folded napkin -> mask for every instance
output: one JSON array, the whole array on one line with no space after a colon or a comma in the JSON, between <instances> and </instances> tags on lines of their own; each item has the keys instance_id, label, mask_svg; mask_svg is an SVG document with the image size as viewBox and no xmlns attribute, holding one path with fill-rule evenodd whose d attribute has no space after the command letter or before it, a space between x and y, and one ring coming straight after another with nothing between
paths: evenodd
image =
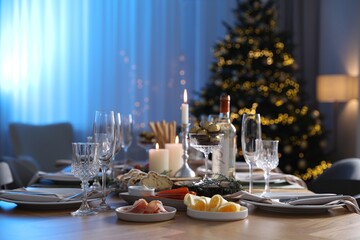
<instances>
[{"instance_id":1,"label":"folded napkin","mask_svg":"<svg viewBox=\"0 0 360 240\"><path fill-rule=\"evenodd\" d=\"M71 172L59 171L60 172L51 173L40 171L38 171L32 178L27 185L30 186L35 183L40 179L44 179L56 181L76 182L80 182L79 178L75 177Z\"/></svg>"},{"instance_id":2,"label":"folded napkin","mask_svg":"<svg viewBox=\"0 0 360 240\"><path fill-rule=\"evenodd\" d=\"M27 202L59 202L68 201L81 200L82 196L82 190L75 188L34 188L28 187L30 188L20 188L12 190L0 190L0 198L6 200L11 200ZM101 193L97 191L91 191L87 193L89 198L96 198L101 196Z\"/></svg>"},{"instance_id":3,"label":"folded napkin","mask_svg":"<svg viewBox=\"0 0 360 240\"><path fill-rule=\"evenodd\" d=\"M343 195L334 195L336 196L331 196L311 197L301 198L293 200L288 201L285 203L292 205L325 205L340 204L344 204L344 208L345 206L350 212L354 212L358 214L360 214L360 210L357 202L355 198L351 196Z\"/></svg>"},{"instance_id":4,"label":"folded napkin","mask_svg":"<svg viewBox=\"0 0 360 240\"><path fill-rule=\"evenodd\" d=\"M307 186L305 182L301 179L293 175L280 173L271 173L270 176L270 180L284 180L290 184L295 184L305 188L307 188ZM236 173L236 179L240 180L241 181L249 181L250 179L250 177L248 173ZM256 173L258 174L253 174L253 180L260 181L258 180L264 181L264 175L262 174Z\"/></svg>"},{"instance_id":5,"label":"folded napkin","mask_svg":"<svg viewBox=\"0 0 360 240\"><path fill-rule=\"evenodd\" d=\"M249 193L245 191L239 191L232 194L228 194L223 196L225 199L230 200L245 200L252 201L256 202L267 203L271 204L272 202L271 198L263 197Z\"/></svg>"}]
</instances>

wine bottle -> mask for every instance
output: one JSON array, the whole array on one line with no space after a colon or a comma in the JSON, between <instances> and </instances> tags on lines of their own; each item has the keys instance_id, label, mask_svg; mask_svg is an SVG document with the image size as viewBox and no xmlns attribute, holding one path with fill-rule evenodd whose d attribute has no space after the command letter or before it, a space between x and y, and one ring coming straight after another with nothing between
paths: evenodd
<instances>
[{"instance_id":1,"label":"wine bottle","mask_svg":"<svg viewBox=\"0 0 360 240\"><path fill-rule=\"evenodd\" d=\"M226 94L222 94L220 98L220 111L219 118L217 123L220 127L220 132L224 134L220 149L216 150L212 153L212 170L214 177L223 175L227 177L234 178L235 176L235 165L237 148L236 139L236 129L231 122L230 117L230 96Z\"/></svg>"}]
</instances>

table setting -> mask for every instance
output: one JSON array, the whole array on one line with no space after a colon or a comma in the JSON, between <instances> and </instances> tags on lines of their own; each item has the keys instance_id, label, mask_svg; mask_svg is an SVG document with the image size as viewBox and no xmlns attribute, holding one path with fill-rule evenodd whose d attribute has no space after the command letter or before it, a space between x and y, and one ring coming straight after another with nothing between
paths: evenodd
<instances>
[{"instance_id":1,"label":"table setting","mask_svg":"<svg viewBox=\"0 0 360 240\"><path fill-rule=\"evenodd\" d=\"M242 221L252 214L254 206L257 210L281 214L299 215L304 214L322 214L337 208L346 208L349 212L360 214L356 200L352 197L332 194L316 194L306 190L306 184L298 177L280 172L278 168L278 140L262 139L261 135L260 114L243 114L242 141L245 162L230 163L213 168L219 159L209 159L210 153L229 149L226 142L228 137L215 120L190 123L187 100L187 92L184 90L184 102L181 106L182 115L180 128L176 128L176 122L157 121L148 123L152 134L141 132L141 144L148 143L150 147L145 148L148 155L147 168L138 169L129 164L127 153L130 144L125 142L133 137L131 114L122 114L111 111L96 111L93 123L93 133L83 142L72 142L73 154L71 166L62 171L54 173L38 172L31 181L28 188L0 191L0 199L27 208L50 209L73 209L69 214L82 217L111 212L119 221L146 222L176 221L177 216L183 212L190 218L202 221ZM194 170L189 164L190 148L203 154L203 163ZM125 160L115 163L115 157L122 149L125 153ZM75 188L57 185L65 182L76 184ZM44 180L53 181L53 186L41 185ZM175 129L179 129L182 137L181 143ZM114 200L122 205L116 207L112 204ZM101 176L101 181L94 180ZM216 172L225 170L224 174ZM95 183L100 186L94 187Z\"/></svg>"}]
</instances>

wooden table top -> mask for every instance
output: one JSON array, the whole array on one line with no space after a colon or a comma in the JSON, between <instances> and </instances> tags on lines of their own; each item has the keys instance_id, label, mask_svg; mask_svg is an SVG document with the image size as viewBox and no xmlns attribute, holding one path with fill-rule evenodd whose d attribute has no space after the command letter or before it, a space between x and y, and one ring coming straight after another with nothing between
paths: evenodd
<instances>
[{"instance_id":1,"label":"wooden table top","mask_svg":"<svg viewBox=\"0 0 360 240\"><path fill-rule=\"evenodd\" d=\"M137 223L118 220L114 211L99 214L87 217L74 217L69 214L71 210L35 210L18 208L13 204L0 201L0 240L35 239L67 239L144 239L232 239L325 239L360 239L360 216L341 207L319 214L312 214L304 215L267 212L249 205L249 216L243 220L228 222L215 222L199 220L188 217L185 212L178 211L174 219L165 222L149 223ZM113 207L127 205L119 196L115 195L108 198Z\"/></svg>"}]
</instances>

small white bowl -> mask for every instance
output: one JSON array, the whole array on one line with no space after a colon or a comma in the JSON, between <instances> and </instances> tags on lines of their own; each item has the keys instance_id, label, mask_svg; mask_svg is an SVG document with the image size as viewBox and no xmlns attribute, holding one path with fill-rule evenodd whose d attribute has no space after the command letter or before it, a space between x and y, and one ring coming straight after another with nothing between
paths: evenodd
<instances>
[{"instance_id":1,"label":"small white bowl","mask_svg":"<svg viewBox=\"0 0 360 240\"><path fill-rule=\"evenodd\" d=\"M128 186L128 189L129 195L138 196L144 196L155 195L155 189L151 188L148 188L144 186Z\"/></svg>"}]
</instances>

